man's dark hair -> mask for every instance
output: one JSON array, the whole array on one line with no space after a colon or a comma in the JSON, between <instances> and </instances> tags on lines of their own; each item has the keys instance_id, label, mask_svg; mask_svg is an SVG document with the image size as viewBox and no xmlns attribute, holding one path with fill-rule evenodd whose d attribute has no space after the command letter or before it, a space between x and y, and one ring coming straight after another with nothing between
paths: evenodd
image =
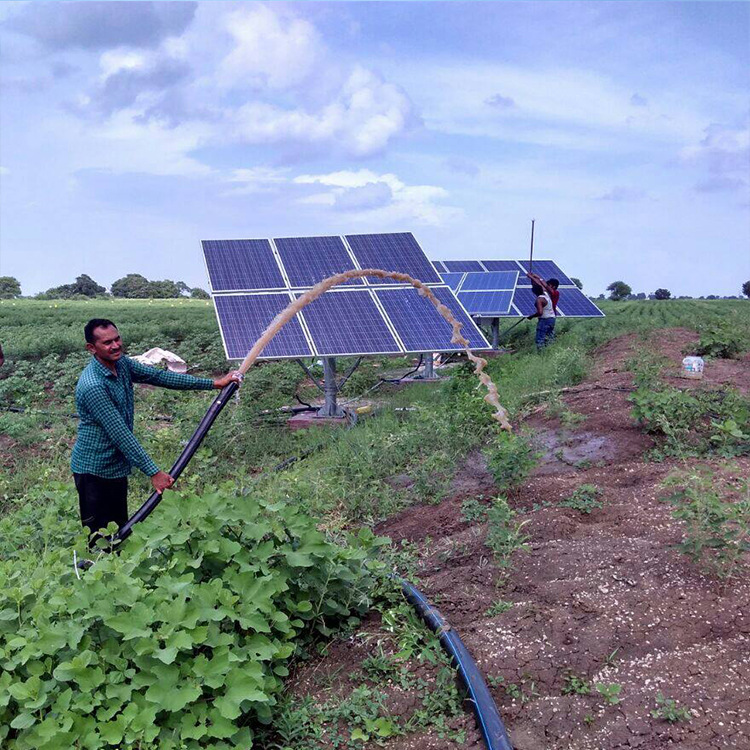
<instances>
[{"instance_id":1,"label":"man's dark hair","mask_svg":"<svg viewBox=\"0 0 750 750\"><path fill-rule=\"evenodd\" d=\"M538 296L542 295L544 293L544 289L539 284L533 283L532 286L532 290L535 295Z\"/></svg>"},{"instance_id":2,"label":"man's dark hair","mask_svg":"<svg viewBox=\"0 0 750 750\"><path fill-rule=\"evenodd\" d=\"M107 319L93 318L84 326L84 334L86 342L92 344L96 342L94 331L96 328L117 327L111 320Z\"/></svg>"},{"instance_id":3,"label":"man's dark hair","mask_svg":"<svg viewBox=\"0 0 750 750\"><path fill-rule=\"evenodd\" d=\"M549 286L550 286L554 289L557 289L559 286L559 280L555 278L550 278L547 282Z\"/></svg>"}]
</instances>

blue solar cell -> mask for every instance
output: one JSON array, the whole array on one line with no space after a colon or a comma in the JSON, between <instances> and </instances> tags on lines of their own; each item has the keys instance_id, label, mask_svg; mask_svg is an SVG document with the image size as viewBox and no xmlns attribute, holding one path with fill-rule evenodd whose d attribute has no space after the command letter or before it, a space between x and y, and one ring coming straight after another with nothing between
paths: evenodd
<instances>
[{"instance_id":1,"label":"blue solar cell","mask_svg":"<svg viewBox=\"0 0 750 750\"><path fill-rule=\"evenodd\" d=\"M511 290L515 289L518 273L517 271L507 271L505 272L497 272L467 273L466 277L461 287L461 291L486 291Z\"/></svg>"},{"instance_id":2,"label":"blue solar cell","mask_svg":"<svg viewBox=\"0 0 750 750\"><path fill-rule=\"evenodd\" d=\"M225 295L215 295L214 300L228 359L243 359L269 324L291 301L290 295L286 293L279 294ZM299 321L296 317L288 323L269 343L261 354L261 358L272 358L310 356L313 354L308 344Z\"/></svg>"},{"instance_id":3,"label":"blue solar cell","mask_svg":"<svg viewBox=\"0 0 750 750\"><path fill-rule=\"evenodd\" d=\"M552 278L557 278L561 285L574 285L568 276L563 273L557 264L549 260L534 260L532 266L533 272L546 280ZM520 277L526 279L525 283L530 283L525 275L529 268L529 260L517 261L523 266L524 272Z\"/></svg>"},{"instance_id":4,"label":"blue solar cell","mask_svg":"<svg viewBox=\"0 0 750 750\"><path fill-rule=\"evenodd\" d=\"M575 288L570 289L566 288L560 288L560 298L558 302L558 308L565 316L572 317L603 317L604 313L579 290Z\"/></svg>"},{"instance_id":5,"label":"blue solar cell","mask_svg":"<svg viewBox=\"0 0 750 750\"><path fill-rule=\"evenodd\" d=\"M262 289L285 289L286 285L268 239L256 239L254 240L203 240L202 245L213 292Z\"/></svg>"},{"instance_id":6,"label":"blue solar cell","mask_svg":"<svg viewBox=\"0 0 750 750\"><path fill-rule=\"evenodd\" d=\"M433 265L438 272L438 273L442 275L443 273L447 272L447 270L443 261L433 261Z\"/></svg>"},{"instance_id":7,"label":"blue solar cell","mask_svg":"<svg viewBox=\"0 0 750 750\"><path fill-rule=\"evenodd\" d=\"M459 260L455 261L444 261L444 264L449 272L483 272L485 270L480 262L475 260Z\"/></svg>"},{"instance_id":8,"label":"blue solar cell","mask_svg":"<svg viewBox=\"0 0 750 750\"><path fill-rule=\"evenodd\" d=\"M333 236L280 238L274 240L291 286L296 287L310 287L332 275L354 269L355 266L340 237ZM363 285L362 279L352 279L347 285Z\"/></svg>"},{"instance_id":9,"label":"blue solar cell","mask_svg":"<svg viewBox=\"0 0 750 750\"><path fill-rule=\"evenodd\" d=\"M486 260L481 262L488 271L519 271L520 269L516 261L510 260Z\"/></svg>"},{"instance_id":10,"label":"blue solar cell","mask_svg":"<svg viewBox=\"0 0 750 750\"><path fill-rule=\"evenodd\" d=\"M449 287L455 291L458 287L464 275L463 273L443 273L439 275L441 275L442 279Z\"/></svg>"},{"instance_id":11,"label":"blue solar cell","mask_svg":"<svg viewBox=\"0 0 750 750\"><path fill-rule=\"evenodd\" d=\"M440 277L411 233L395 233L393 234L378 234L346 235L346 239L355 255L361 268L379 268L384 270L405 273L425 283L441 283ZM377 283L401 283L391 279L377 280Z\"/></svg>"},{"instance_id":12,"label":"blue solar cell","mask_svg":"<svg viewBox=\"0 0 750 750\"><path fill-rule=\"evenodd\" d=\"M512 289L503 291L478 291L460 292L458 295L459 300L470 314L480 316L495 317L509 314L513 293Z\"/></svg>"},{"instance_id":13,"label":"blue solar cell","mask_svg":"<svg viewBox=\"0 0 750 750\"><path fill-rule=\"evenodd\" d=\"M379 290L375 293L408 351L412 352L461 350L458 346L451 343L452 326L440 316L432 302L418 293L416 289ZM459 322L463 324L462 333L469 342L471 348L482 349L490 348L488 343L475 324L457 302L456 298L447 287L437 287L432 289L438 300L448 307Z\"/></svg>"},{"instance_id":14,"label":"blue solar cell","mask_svg":"<svg viewBox=\"0 0 750 750\"><path fill-rule=\"evenodd\" d=\"M536 297L529 287L517 287L513 296L513 304L517 307L521 314L525 316L533 314L536 310Z\"/></svg>"},{"instance_id":15,"label":"blue solar cell","mask_svg":"<svg viewBox=\"0 0 750 750\"><path fill-rule=\"evenodd\" d=\"M397 353L401 351L397 342L391 333L382 314L371 297L369 290L329 291L305 307L301 313L306 323L318 356L327 356L347 354L357 355L362 354Z\"/></svg>"}]
</instances>

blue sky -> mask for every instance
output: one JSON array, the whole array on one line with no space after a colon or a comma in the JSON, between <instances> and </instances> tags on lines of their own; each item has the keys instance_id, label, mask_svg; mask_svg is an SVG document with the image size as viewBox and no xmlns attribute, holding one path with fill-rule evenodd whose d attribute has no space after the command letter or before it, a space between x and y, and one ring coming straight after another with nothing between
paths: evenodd
<instances>
[{"instance_id":1,"label":"blue sky","mask_svg":"<svg viewBox=\"0 0 750 750\"><path fill-rule=\"evenodd\" d=\"M596 295L612 280L623 279L639 292L667 286L674 294L736 294L750 273L750 4L742 2L212 2L0 3L2 102L0 108L0 274L17 277L29 295L87 273L105 286L129 272L207 287L199 239L411 231L435 259L526 257L531 219L536 218L535 257L552 257Z\"/></svg>"}]
</instances>

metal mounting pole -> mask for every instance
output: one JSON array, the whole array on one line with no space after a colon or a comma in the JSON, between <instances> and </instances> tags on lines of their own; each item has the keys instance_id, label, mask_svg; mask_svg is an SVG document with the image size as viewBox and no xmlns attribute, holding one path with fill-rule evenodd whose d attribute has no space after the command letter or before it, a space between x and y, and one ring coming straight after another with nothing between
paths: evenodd
<instances>
[{"instance_id":1,"label":"metal mounting pole","mask_svg":"<svg viewBox=\"0 0 750 750\"><path fill-rule=\"evenodd\" d=\"M493 318L491 322L492 340L492 348L496 350L499 348L499 318Z\"/></svg>"},{"instance_id":2,"label":"metal mounting pole","mask_svg":"<svg viewBox=\"0 0 750 750\"><path fill-rule=\"evenodd\" d=\"M424 355L424 367L423 371L422 378L426 380L430 380L437 379L438 376L435 374L433 366L433 358L434 356L432 352L426 352Z\"/></svg>"},{"instance_id":3,"label":"metal mounting pole","mask_svg":"<svg viewBox=\"0 0 750 750\"><path fill-rule=\"evenodd\" d=\"M336 379L336 361L334 357L323 357L324 379L324 394L325 400L324 405L316 414L317 417L328 417L339 418L345 416L344 410L338 406L337 400L338 386Z\"/></svg>"}]
</instances>

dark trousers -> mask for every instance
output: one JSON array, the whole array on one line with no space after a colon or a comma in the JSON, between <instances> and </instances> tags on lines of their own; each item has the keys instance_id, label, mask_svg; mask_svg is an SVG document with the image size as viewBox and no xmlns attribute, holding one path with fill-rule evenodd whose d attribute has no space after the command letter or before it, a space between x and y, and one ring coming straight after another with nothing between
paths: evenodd
<instances>
[{"instance_id":1,"label":"dark trousers","mask_svg":"<svg viewBox=\"0 0 750 750\"><path fill-rule=\"evenodd\" d=\"M127 490L128 484L127 477L112 479L99 477L95 475L74 473L74 479L79 498L79 505L82 524L90 529L91 534L106 527L112 520L120 527L128 520L127 497Z\"/></svg>"}]
</instances>

